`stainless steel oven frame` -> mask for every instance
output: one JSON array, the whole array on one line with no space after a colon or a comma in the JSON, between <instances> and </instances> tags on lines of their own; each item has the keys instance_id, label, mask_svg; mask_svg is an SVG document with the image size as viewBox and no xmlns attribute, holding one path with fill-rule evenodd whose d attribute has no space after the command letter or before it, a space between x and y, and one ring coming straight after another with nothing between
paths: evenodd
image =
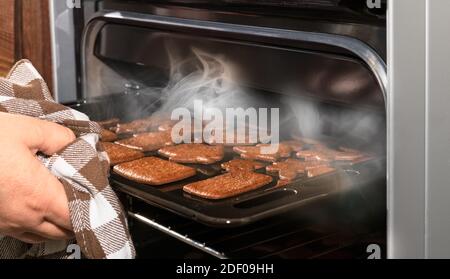
<instances>
[{"instance_id":1,"label":"stainless steel oven frame","mask_svg":"<svg viewBox=\"0 0 450 279\"><path fill-rule=\"evenodd\" d=\"M450 258L450 204L448 200L450 196L450 130L447 124L450 120L448 106L450 102L450 57L447 53L450 48L450 34L448 30L450 19L447 15L450 10L450 2L443 0L390 0L388 11L388 102L388 258Z\"/></svg>"}]
</instances>

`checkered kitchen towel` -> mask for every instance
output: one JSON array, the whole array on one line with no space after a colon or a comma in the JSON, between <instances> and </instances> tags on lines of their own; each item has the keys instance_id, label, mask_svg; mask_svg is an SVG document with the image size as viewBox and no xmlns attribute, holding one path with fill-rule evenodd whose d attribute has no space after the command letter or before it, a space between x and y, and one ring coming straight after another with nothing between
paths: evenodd
<instances>
[{"instance_id":1,"label":"checkered kitchen towel","mask_svg":"<svg viewBox=\"0 0 450 279\"><path fill-rule=\"evenodd\" d=\"M57 123L72 129L78 138L58 154L50 157L39 155L41 162L63 183L69 202L69 207L71 219L76 237L74 241L50 241L42 244L30 245L8 237L0 237L0 258L71 258L66 250L69 244L77 244L81 249L82 255L87 258L133 258L135 253L124 214L120 202L108 183L109 159L98 143L100 128L96 123L90 121L86 115L61 105L54 102L44 81L29 61L23 60L15 65L6 78L0 78L0 111L15 114L21 114Z\"/></svg>"}]
</instances>

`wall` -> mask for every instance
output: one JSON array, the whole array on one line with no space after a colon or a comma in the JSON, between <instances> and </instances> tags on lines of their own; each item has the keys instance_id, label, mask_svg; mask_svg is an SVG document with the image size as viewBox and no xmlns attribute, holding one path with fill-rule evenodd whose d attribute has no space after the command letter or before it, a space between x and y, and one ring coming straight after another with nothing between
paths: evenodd
<instances>
[{"instance_id":1,"label":"wall","mask_svg":"<svg viewBox=\"0 0 450 279\"><path fill-rule=\"evenodd\" d=\"M0 76L6 74L9 69L16 59L15 34L15 30L16 26L15 21L15 7L14 0L0 0Z\"/></svg>"}]
</instances>

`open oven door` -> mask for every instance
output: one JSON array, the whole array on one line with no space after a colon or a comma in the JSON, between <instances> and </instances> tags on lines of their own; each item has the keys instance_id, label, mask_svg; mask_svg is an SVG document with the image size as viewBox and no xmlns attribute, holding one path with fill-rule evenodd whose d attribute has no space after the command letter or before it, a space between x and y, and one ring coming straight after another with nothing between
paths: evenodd
<instances>
[{"instance_id":1,"label":"open oven door","mask_svg":"<svg viewBox=\"0 0 450 279\"><path fill-rule=\"evenodd\" d=\"M145 226L164 233L216 257L334 257L360 257L366 255L371 237L381 251L385 251L386 197L386 110L387 78L385 62L373 49L361 41L347 36L178 18L130 12L104 12L92 18L86 28L82 51L82 101L76 106L97 121L118 117L125 122L162 112L169 113L178 106L192 108L195 98L224 107L264 108L279 109L282 121L279 126L281 139L290 140L297 134L333 141L335 146L347 146L365 150L372 159L349 165L337 166L338 171L330 175L300 181L279 187L276 180L265 188L236 197L213 202L187 195L182 191L183 184L174 184L157 188L135 183L113 173L111 184L124 195L137 237L143 243L153 242L141 239ZM181 95L169 94L163 89L174 82L174 73L181 74L176 65L185 65L187 61L195 61L187 69L202 67L202 76L231 71L233 83L240 88L231 95L219 88L224 96L215 97L218 92L203 93L187 91ZM254 252L269 244L259 238L243 232L252 232L269 239L276 232L275 227L285 230L277 242L294 246L294 250L281 247L261 253ZM194 179L204 179L218 174L219 168L198 168L199 174ZM183 217L174 216L165 221L158 220L159 211L153 205ZM221 232L213 239L197 237L196 230ZM219 71L215 68L206 73L205 65L219 65ZM333 253L338 247L348 247L345 252ZM249 237L253 239L254 245L243 245ZM310 252L311 245L320 245L318 251ZM192 220L187 231L183 229L188 219ZM237 246L225 245L235 238ZM297 239L291 243L288 238Z\"/></svg>"}]
</instances>

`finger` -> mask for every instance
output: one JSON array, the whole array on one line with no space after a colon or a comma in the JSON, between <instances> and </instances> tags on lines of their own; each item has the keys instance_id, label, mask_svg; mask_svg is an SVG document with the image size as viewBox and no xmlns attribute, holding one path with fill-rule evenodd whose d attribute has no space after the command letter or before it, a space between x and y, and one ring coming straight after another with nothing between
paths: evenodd
<instances>
[{"instance_id":1,"label":"finger","mask_svg":"<svg viewBox=\"0 0 450 279\"><path fill-rule=\"evenodd\" d=\"M76 138L73 132L69 129L58 124L26 116L12 115L14 116L7 116L11 119L11 123L20 128L21 133L18 136L21 141L31 150L35 151L40 151L48 155L53 155L74 141Z\"/></svg>"},{"instance_id":2,"label":"finger","mask_svg":"<svg viewBox=\"0 0 450 279\"><path fill-rule=\"evenodd\" d=\"M31 244L37 244L42 243L47 241L49 240L45 238L31 233L25 232L27 233L9 235L11 236L10 237L14 238L26 243Z\"/></svg>"},{"instance_id":3,"label":"finger","mask_svg":"<svg viewBox=\"0 0 450 279\"><path fill-rule=\"evenodd\" d=\"M43 121L39 121L39 127L42 137L40 138L36 138L34 142L35 145L33 147L45 154L49 155L53 155L67 146L75 140L75 134L70 129L60 125L51 122Z\"/></svg>"},{"instance_id":4,"label":"finger","mask_svg":"<svg viewBox=\"0 0 450 279\"><path fill-rule=\"evenodd\" d=\"M46 212L44 217L46 221L50 222L58 226L67 230L71 231L73 230L71 222L67 196L65 192L64 187L59 180L54 177L51 177L50 180L51 187L49 187L49 193L53 198L48 205Z\"/></svg>"},{"instance_id":5,"label":"finger","mask_svg":"<svg viewBox=\"0 0 450 279\"><path fill-rule=\"evenodd\" d=\"M45 222L34 228L31 232L35 235L48 239L53 240L67 240L72 239L74 238L74 234L70 231L59 227L49 222Z\"/></svg>"},{"instance_id":6,"label":"finger","mask_svg":"<svg viewBox=\"0 0 450 279\"><path fill-rule=\"evenodd\" d=\"M30 164L30 173L34 180L34 184L37 192L35 200L40 202L39 208L43 209L43 215L44 221L50 222L59 227L71 231L72 229L67 196L65 192L64 187L60 181L44 166L35 158L30 154L32 158Z\"/></svg>"}]
</instances>

